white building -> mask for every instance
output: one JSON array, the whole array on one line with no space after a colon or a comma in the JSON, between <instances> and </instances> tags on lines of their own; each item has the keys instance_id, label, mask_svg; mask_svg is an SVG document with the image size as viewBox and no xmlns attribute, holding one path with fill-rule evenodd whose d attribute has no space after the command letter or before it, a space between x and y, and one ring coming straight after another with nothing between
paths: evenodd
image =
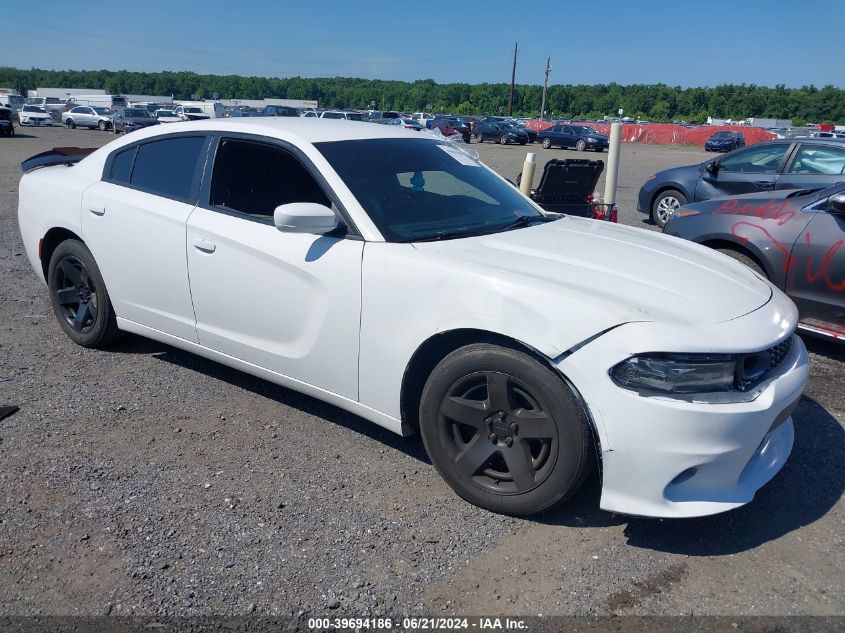
<instances>
[{"instance_id":1,"label":"white building","mask_svg":"<svg viewBox=\"0 0 845 633\"><path fill-rule=\"evenodd\" d=\"M27 90L27 97L49 97L58 98L64 101L70 96L81 95L94 95L96 94L105 95L106 91L101 89L79 88L51 88L37 87L36 90Z\"/></svg>"}]
</instances>

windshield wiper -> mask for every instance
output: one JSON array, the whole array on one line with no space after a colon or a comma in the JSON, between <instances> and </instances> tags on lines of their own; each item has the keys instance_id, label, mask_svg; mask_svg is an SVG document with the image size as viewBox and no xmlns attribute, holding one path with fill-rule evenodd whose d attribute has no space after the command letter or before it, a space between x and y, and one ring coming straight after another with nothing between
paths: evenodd
<instances>
[{"instance_id":1,"label":"windshield wiper","mask_svg":"<svg viewBox=\"0 0 845 633\"><path fill-rule=\"evenodd\" d=\"M507 230L526 226L534 222L539 222L543 223L555 220L558 218L553 218L537 214L539 215L519 215L514 222L502 228L501 230Z\"/></svg>"}]
</instances>

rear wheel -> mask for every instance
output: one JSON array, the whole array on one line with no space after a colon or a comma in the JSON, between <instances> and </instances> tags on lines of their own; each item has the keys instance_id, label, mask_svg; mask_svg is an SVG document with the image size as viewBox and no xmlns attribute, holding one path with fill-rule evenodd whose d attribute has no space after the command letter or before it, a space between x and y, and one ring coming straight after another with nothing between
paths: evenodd
<instances>
[{"instance_id":1,"label":"rear wheel","mask_svg":"<svg viewBox=\"0 0 845 633\"><path fill-rule=\"evenodd\" d=\"M52 307L61 327L74 342L84 347L106 347L120 336L114 312L100 271L90 252L82 242L75 240L68 240L58 245L51 258L48 270L48 285Z\"/></svg>"},{"instance_id":2,"label":"rear wheel","mask_svg":"<svg viewBox=\"0 0 845 633\"><path fill-rule=\"evenodd\" d=\"M542 140L542 147L545 149L550 149L552 145L550 138L547 137Z\"/></svg>"},{"instance_id":3,"label":"rear wheel","mask_svg":"<svg viewBox=\"0 0 845 633\"><path fill-rule=\"evenodd\" d=\"M429 377L422 394L420 410L420 431L429 457L446 482L462 497L474 504L495 512L514 515L527 515L541 512L563 501L578 489L593 465L594 455L589 426L583 407L564 381L550 369L528 355L510 348L487 344L473 344L453 352L440 362Z\"/></svg>"},{"instance_id":4,"label":"rear wheel","mask_svg":"<svg viewBox=\"0 0 845 633\"><path fill-rule=\"evenodd\" d=\"M671 189L661 193L653 202L651 215L652 219L656 225L662 228L680 207L687 202L686 198L681 192Z\"/></svg>"}]
</instances>

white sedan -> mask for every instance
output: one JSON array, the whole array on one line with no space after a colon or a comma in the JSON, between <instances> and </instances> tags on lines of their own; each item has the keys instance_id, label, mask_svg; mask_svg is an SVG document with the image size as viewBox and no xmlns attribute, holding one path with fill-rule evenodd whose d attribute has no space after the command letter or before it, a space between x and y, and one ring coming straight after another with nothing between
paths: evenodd
<instances>
[{"instance_id":1,"label":"white sedan","mask_svg":"<svg viewBox=\"0 0 845 633\"><path fill-rule=\"evenodd\" d=\"M734 259L687 241L599 221L547 215L504 179L454 145L401 128L300 118L246 118L170 124L142 130L83 156L41 154L23 163L18 219L27 254L37 275L45 281L59 325L75 343L104 348L126 331L165 342L331 403L403 435L419 432L433 464L459 496L487 509L517 515L541 512L572 495L599 461L602 481L601 508L623 513L667 517L701 516L742 506L783 467L793 445L792 413L808 380L808 356L796 334L797 309L785 295Z\"/></svg>"},{"instance_id":2,"label":"white sedan","mask_svg":"<svg viewBox=\"0 0 845 633\"><path fill-rule=\"evenodd\" d=\"M22 126L51 126L53 122L52 116L42 107L31 105L24 105L18 113L19 121Z\"/></svg>"},{"instance_id":3,"label":"white sedan","mask_svg":"<svg viewBox=\"0 0 845 633\"><path fill-rule=\"evenodd\" d=\"M173 123L180 122L183 120L174 110L170 109L158 109L153 113L153 117L161 123Z\"/></svg>"}]
</instances>

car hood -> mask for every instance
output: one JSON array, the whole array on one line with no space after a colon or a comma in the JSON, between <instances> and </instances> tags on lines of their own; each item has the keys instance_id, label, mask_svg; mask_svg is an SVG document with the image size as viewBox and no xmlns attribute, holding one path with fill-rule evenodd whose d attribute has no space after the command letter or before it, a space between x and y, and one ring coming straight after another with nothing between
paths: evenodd
<instances>
[{"instance_id":1,"label":"car hood","mask_svg":"<svg viewBox=\"0 0 845 633\"><path fill-rule=\"evenodd\" d=\"M601 140L608 141L609 139L606 135L598 133L593 133L586 135L586 137L591 138L593 138Z\"/></svg>"},{"instance_id":2,"label":"car hood","mask_svg":"<svg viewBox=\"0 0 845 633\"><path fill-rule=\"evenodd\" d=\"M553 294L555 305L561 300L597 308L608 322L656 321L679 324L718 323L736 318L755 310L768 302L772 295L771 286L743 265L726 256L691 242L639 229L603 222L568 216L556 221L491 235L413 244L420 251L485 269L485 274L496 276L519 287Z\"/></svg>"}]
</instances>

